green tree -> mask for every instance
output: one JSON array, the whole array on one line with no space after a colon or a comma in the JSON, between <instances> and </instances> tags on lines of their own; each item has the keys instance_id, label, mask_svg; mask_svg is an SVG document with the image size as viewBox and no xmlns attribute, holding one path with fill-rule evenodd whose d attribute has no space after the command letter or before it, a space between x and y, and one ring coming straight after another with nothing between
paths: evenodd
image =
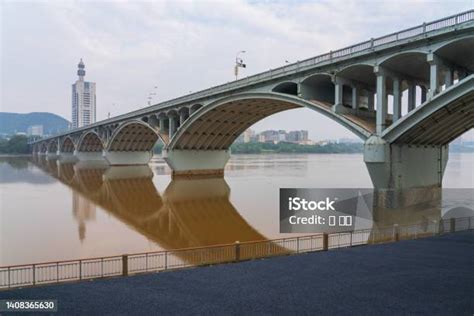
<instances>
[{"instance_id":1,"label":"green tree","mask_svg":"<svg viewBox=\"0 0 474 316\"><path fill-rule=\"evenodd\" d=\"M11 137L8 141L4 140L5 139L0 140L0 152L3 153L20 154L24 154L29 153L29 150L28 139L26 136L22 135L16 135Z\"/></svg>"}]
</instances>

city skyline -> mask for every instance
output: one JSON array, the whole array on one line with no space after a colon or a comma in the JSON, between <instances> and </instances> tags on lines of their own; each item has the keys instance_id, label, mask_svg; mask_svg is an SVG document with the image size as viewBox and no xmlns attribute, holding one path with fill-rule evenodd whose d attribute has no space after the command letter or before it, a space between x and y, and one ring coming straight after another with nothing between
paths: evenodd
<instances>
[{"instance_id":1,"label":"city skyline","mask_svg":"<svg viewBox=\"0 0 474 316\"><path fill-rule=\"evenodd\" d=\"M240 55L248 66L240 72L242 77L283 65L286 61L293 62L377 36L389 33L403 27L408 27L471 8L471 1L458 1L447 4L433 3L428 6L424 1L412 4L413 10L407 11L394 3L375 3L343 2L358 19L347 19L348 13L333 9L339 2L323 3L271 3L264 6L259 2L238 1L231 7L212 2L194 3L190 6L187 2L133 3L111 3L106 6L100 3L20 4L4 3L2 13L3 42L2 77L9 79L2 81L2 111L26 113L41 110L56 113L66 118L70 118L67 103L70 98L67 86L70 78L71 65L77 62L78 56L84 57L93 70L95 81L101 84L99 96L102 105L97 111L97 120L106 119L109 112L114 116L145 107L153 87L158 86L152 104L233 80L233 67L236 52L245 49L247 53ZM271 128L294 129L296 120L300 128L308 129L311 139L324 139L331 135L338 137L352 137L352 133L308 109L297 109L275 115L257 123L253 128L260 131ZM37 99L33 105L23 92L25 89L35 94ZM39 78L42 74L37 65L48 68L47 80ZM122 29L123 21L133 22L128 30ZM221 29L212 26L226 20ZM20 19L26 22L20 26L14 22ZM173 35L176 31L181 35L177 40ZM45 46L45 35L51 38ZM57 93L51 96L52 86ZM14 41L19 36L24 41ZM153 34L160 34L159 40ZM311 16L319 16L315 21ZM404 17L401 25L400 16Z\"/></svg>"}]
</instances>

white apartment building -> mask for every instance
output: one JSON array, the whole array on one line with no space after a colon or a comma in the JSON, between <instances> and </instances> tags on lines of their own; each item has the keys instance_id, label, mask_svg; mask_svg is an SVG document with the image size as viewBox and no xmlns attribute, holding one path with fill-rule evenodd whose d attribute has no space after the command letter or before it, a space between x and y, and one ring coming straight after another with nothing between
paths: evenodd
<instances>
[{"instance_id":1,"label":"white apartment building","mask_svg":"<svg viewBox=\"0 0 474 316\"><path fill-rule=\"evenodd\" d=\"M96 122L96 83L84 81L85 71L85 66L81 58L78 65L78 69L77 74L79 78L72 86L72 129L91 124Z\"/></svg>"}]
</instances>

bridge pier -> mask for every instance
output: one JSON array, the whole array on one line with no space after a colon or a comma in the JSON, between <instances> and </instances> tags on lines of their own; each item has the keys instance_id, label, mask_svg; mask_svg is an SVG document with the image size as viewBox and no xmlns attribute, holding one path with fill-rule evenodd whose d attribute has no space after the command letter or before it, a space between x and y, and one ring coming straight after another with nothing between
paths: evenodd
<instances>
[{"instance_id":1,"label":"bridge pier","mask_svg":"<svg viewBox=\"0 0 474 316\"><path fill-rule=\"evenodd\" d=\"M58 160L62 162L74 162L78 160L76 156L75 156L73 152L62 152L58 151Z\"/></svg>"},{"instance_id":2,"label":"bridge pier","mask_svg":"<svg viewBox=\"0 0 474 316\"><path fill-rule=\"evenodd\" d=\"M107 162L111 165L144 165L148 163L151 159L153 155L153 151L132 151L128 152L120 151L104 151L104 157Z\"/></svg>"},{"instance_id":3,"label":"bridge pier","mask_svg":"<svg viewBox=\"0 0 474 316\"><path fill-rule=\"evenodd\" d=\"M74 151L74 156L80 161L102 161L104 160L103 153L102 151L92 151L88 152L82 151L76 151L78 150Z\"/></svg>"},{"instance_id":4,"label":"bridge pier","mask_svg":"<svg viewBox=\"0 0 474 316\"><path fill-rule=\"evenodd\" d=\"M163 150L162 155L165 160L173 171L172 178L191 177L197 176L210 177L222 177L224 174L224 167L230 157L230 150Z\"/></svg>"},{"instance_id":5,"label":"bridge pier","mask_svg":"<svg viewBox=\"0 0 474 316\"><path fill-rule=\"evenodd\" d=\"M448 146L414 146L393 144L389 144L377 136L372 136L364 143L364 161L367 167L376 192L379 203L387 207L410 205L432 201L434 196L441 194L442 179L448 159Z\"/></svg>"},{"instance_id":6,"label":"bridge pier","mask_svg":"<svg viewBox=\"0 0 474 316\"><path fill-rule=\"evenodd\" d=\"M56 151L51 152L47 151L46 153L46 157L50 159L54 159L58 158L58 155Z\"/></svg>"}]
</instances>

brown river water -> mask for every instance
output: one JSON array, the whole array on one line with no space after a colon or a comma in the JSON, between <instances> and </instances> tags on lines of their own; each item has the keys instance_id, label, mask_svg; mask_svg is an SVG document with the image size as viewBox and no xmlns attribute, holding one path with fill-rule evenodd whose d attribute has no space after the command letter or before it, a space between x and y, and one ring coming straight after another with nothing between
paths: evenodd
<instances>
[{"instance_id":1,"label":"brown river water","mask_svg":"<svg viewBox=\"0 0 474 316\"><path fill-rule=\"evenodd\" d=\"M371 188L372 184L360 154L311 154L291 155L279 154L275 155L234 155L227 165L224 179L171 180L170 170L160 156L154 157L149 166L131 167L109 167L101 164L63 163L53 160L23 157L0 158L0 266L38 262L104 256L173 249L288 237L293 235L279 233L279 188ZM474 154L451 153L442 186L448 188L474 188ZM430 210L411 212L400 212L384 216L372 216L356 219L355 230L389 225L417 223L428 218L437 219L447 216L445 209ZM454 216L474 216L474 214L465 211Z\"/></svg>"}]
</instances>

